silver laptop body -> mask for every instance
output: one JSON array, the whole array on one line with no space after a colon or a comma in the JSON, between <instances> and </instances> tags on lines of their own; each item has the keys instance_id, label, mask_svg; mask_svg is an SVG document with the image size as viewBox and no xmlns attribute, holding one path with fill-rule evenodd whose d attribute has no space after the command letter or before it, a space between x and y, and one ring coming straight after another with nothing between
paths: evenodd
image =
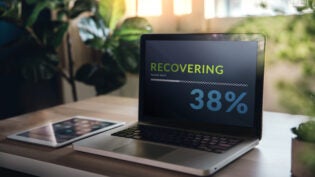
<instances>
[{"instance_id":1,"label":"silver laptop body","mask_svg":"<svg viewBox=\"0 0 315 177\"><path fill-rule=\"evenodd\" d=\"M191 174L203 176L212 174L255 147L261 138L262 130L262 104L265 38L259 34L150 34L141 36L141 52L139 108L138 122L121 127L80 141L73 144L74 150L100 155ZM221 153L207 151L177 144L150 141L134 138L117 136L114 134L135 126L145 126L170 129L181 131L181 130L241 139L239 143Z\"/></svg>"}]
</instances>

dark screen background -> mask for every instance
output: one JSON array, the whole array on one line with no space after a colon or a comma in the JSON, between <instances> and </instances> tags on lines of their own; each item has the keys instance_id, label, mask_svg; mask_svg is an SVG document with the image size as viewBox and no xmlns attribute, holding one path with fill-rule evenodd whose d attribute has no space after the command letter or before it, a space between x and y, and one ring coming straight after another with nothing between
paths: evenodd
<instances>
[{"instance_id":1,"label":"dark screen background","mask_svg":"<svg viewBox=\"0 0 315 177\"><path fill-rule=\"evenodd\" d=\"M252 127L254 120L256 67L257 57L257 42L253 41L175 41L149 40L145 42L145 72L144 81L145 87L143 95L144 101L143 106L144 116L152 117L157 119L172 120L176 119L185 121L237 126ZM176 63L179 64L224 65L224 74L220 75L214 74L197 74L177 72L176 73L166 72L150 72L150 62ZM239 102L247 105L248 110L245 114L240 114L235 107L231 112L226 112L233 102L230 102L225 99L225 94L229 91L235 92L237 98L244 91L247 95ZM222 95L220 101L223 107L218 111L212 111L208 110L206 104L209 99L207 95L210 90L218 90ZM204 93L204 107L199 110L195 110L190 107L190 103L198 104L195 100L196 95L191 95L192 89L201 89ZM182 82L169 82L153 81L150 79L175 80ZM229 83L226 85L217 85L212 83ZM194 83L190 81L199 81L203 83Z\"/></svg>"}]
</instances>

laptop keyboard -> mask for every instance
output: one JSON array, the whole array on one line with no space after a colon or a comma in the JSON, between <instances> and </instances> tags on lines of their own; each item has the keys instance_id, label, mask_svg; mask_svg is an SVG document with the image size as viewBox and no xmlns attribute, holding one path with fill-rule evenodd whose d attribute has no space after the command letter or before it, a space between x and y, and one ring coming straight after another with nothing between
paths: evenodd
<instances>
[{"instance_id":1,"label":"laptop keyboard","mask_svg":"<svg viewBox=\"0 0 315 177\"><path fill-rule=\"evenodd\" d=\"M139 125L117 132L111 135L116 136L130 138L134 139L150 141L183 147L195 149L210 152L218 153L222 153L241 142L243 140L240 138L223 136L221 135L211 135L203 133L190 131L178 130L166 128L149 126L145 125Z\"/></svg>"}]
</instances>

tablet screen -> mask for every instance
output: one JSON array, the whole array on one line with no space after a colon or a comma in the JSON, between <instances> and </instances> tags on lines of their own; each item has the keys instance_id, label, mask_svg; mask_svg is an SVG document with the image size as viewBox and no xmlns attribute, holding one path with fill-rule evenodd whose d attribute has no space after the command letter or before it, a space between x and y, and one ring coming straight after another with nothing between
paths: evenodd
<instances>
[{"instance_id":1,"label":"tablet screen","mask_svg":"<svg viewBox=\"0 0 315 177\"><path fill-rule=\"evenodd\" d=\"M97 131L103 129L109 128L118 123L99 120L82 118L80 117L73 117L73 118L59 122L48 124L44 126L33 129L20 133L16 134L16 136L27 138L35 139L49 142L53 144L58 144L63 143L68 141Z\"/></svg>"}]
</instances>

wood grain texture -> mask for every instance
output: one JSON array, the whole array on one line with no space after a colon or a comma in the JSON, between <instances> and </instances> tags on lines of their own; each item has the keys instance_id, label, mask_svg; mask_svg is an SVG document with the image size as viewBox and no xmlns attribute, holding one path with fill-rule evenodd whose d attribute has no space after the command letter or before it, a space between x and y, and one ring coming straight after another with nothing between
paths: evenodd
<instances>
[{"instance_id":1,"label":"wood grain texture","mask_svg":"<svg viewBox=\"0 0 315 177\"><path fill-rule=\"evenodd\" d=\"M71 116L80 115L84 116L97 117L114 120L126 121L127 122L136 121L138 112L137 105L138 104L136 99L116 97L104 96L100 96L78 102L62 105L26 114L7 119L0 122L0 139L4 139L7 135L23 130L46 124L46 123L58 121L65 119Z\"/></svg>"},{"instance_id":2,"label":"wood grain texture","mask_svg":"<svg viewBox=\"0 0 315 177\"><path fill-rule=\"evenodd\" d=\"M158 177L165 176L192 176L187 174L172 171L128 162L100 156L74 151L71 146L62 147L57 149L9 140L5 138L8 135L23 130L48 123L63 120L70 116L79 115L104 118L113 120L124 121L128 123L137 121L138 109L138 103L137 99L106 96L100 96L74 103L62 105L0 121L0 152L3 153L16 155L64 166L108 176L129 176L133 177L144 176ZM290 169L291 139L293 136L290 131L290 128L307 119L307 117L278 113L264 112L263 121L263 139L257 147L218 172L213 176L220 177L241 177L245 176L256 177L264 177L269 176L286 177L290 177Z\"/></svg>"}]
</instances>

